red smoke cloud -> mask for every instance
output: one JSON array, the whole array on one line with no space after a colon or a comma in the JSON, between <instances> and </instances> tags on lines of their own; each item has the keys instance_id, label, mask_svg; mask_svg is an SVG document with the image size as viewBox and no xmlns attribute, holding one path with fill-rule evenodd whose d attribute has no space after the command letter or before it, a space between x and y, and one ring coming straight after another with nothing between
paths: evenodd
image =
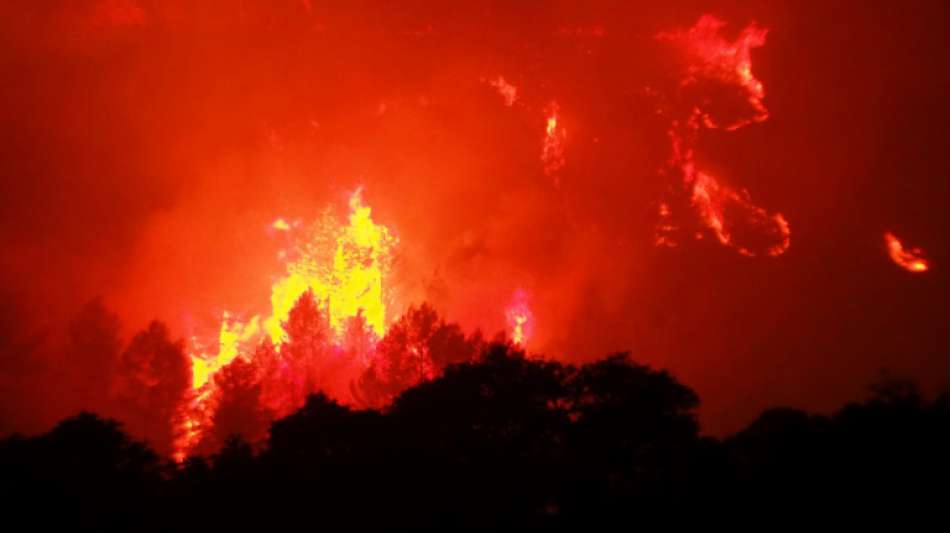
<instances>
[{"instance_id":1,"label":"red smoke cloud","mask_svg":"<svg viewBox=\"0 0 950 533\"><path fill-rule=\"evenodd\" d=\"M934 325L947 292L939 267L918 276L903 275L881 250L881 234L891 227L927 251L934 266L946 262L940 226L948 165L939 128L949 113L940 87L946 83L942 6L919 6L891 14L860 2L807 6L792 2L758 7L727 1L701 10L681 6L653 9L615 2L522 4L409 2L394 6L329 6L293 1L244 1L224 11L216 2L43 1L0 6L7 83L0 91L5 138L0 145L0 243L0 372L0 428L32 432L83 406L128 419L114 400L132 389L118 377L132 373L145 384L164 371L152 406L127 405L177 418L172 407L193 392L183 366L195 337L215 347L225 310L242 322L268 310L273 284L285 274L293 230L326 216L345 221L351 193L361 185L374 219L399 239L389 279L388 324L392 328L412 306L427 302L463 336L509 330L511 295L520 286L530 295L530 350L576 362L627 348L641 361L669 368L703 397L703 427L714 432L733 430L767 405L782 403L827 409L856 396L882 366L938 382L947 374L946 343ZM280 386L256 386L240 363L222 374L214 402L225 407L212 427L231 428L243 402L257 393L268 410L282 403ZM372 373L354 372L378 393L366 403L384 401L398 383L399 362L384 358ZM165 442L178 438L142 422L134 430ZM275 413L262 412L248 418L254 428ZM100 295L107 310L82 305Z\"/></svg>"}]
</instances>

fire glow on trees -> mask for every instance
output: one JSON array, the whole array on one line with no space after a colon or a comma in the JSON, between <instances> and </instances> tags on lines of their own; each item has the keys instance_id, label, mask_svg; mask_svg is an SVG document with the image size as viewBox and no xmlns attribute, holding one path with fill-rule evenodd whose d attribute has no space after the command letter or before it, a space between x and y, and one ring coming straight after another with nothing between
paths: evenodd
<instances>
[{"instance_id":1,"label":"fire glow on trees","mask_svg":"<svg viewBox=\"0 0 950 533\"><path fill-rule=\"evenodd\" d=\"M371 216L371 208L363 204L361 190L357 189L349 199L350 214L347 225L339 225L328 210L309 230L306 235L299 236L285 275L273 283L270 297L271 311L268 317L254 316L245 322L241 322L225 311L218 338L218 352L211 355L200 350L192 356L193 388L195 392L180 449L187 449L194 445L207 425L214 403L217 373L240 357L253 364L263 362L254 360L262 341L272 351L271 355L279 354L289 338L285 326L295 305L304 296L310 294L327 321L326 330L332 344L342 347L354 334L350 328L359 328L357 335L370 346L386 333L386 297L384 283L392 262L392 251L398 241L387 228L374 222ZM289 231L293 228L281 218L272 226L279 231ZM363 349L360 360L347 363L368 366L371 361ZM285 412L294 406L279 403L269 406L274 411Z\"/></svg>"},{"instance_id":2,"label":"fire glow on trees","mask_svg":"<svg viewBox=\"0 0 950 533\"><path fill-rule=\"evenodd\" d=\"M200 389L216 370L226 365L237 356L240 345L259 340L262 333L266 334L277 349L288 338L282 324L287 321L290 311L299 298L309 289L328 315L329 324L337 340L342 339L347 320L360 314L375 336L382 336L385 331L386 309L383 284L390 267L392 249L398 241L384 226L378 225L371 219L371 209L362 203L361 190L357 190L349 200L350 212L348 226L339 227L328 213L310 229L309 238L298 240L295 252L296 259L287 263L287 274L273 283L271 297L271 314L265 318L255 316L245 323L233 320L225 311L219 337L220 348L217 355L212 357L202 354L193 356L195 389ZM288 232L291 226L279 218L273 227Z\"/></svg>"},{"instance_id":3,"label":"fire glow on trees","mask_svg":"<svg viewBox=\"0 0 950 533\"><path fill-rule=\"evenodd\" d=\"M917 273L921 273L929 270L929 263L923 256L923 251L919 248L905 249L900 240L892 232L886 232L884 235L885 244L889 255L893 262L910 272Z\"/></svg>"}]
</instances>

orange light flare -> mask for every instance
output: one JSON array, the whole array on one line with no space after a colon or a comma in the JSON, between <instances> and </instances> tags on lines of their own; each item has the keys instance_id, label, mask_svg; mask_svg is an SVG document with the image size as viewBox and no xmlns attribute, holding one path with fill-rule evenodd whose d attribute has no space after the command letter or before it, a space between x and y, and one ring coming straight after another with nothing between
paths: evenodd
<instances>
[{"instance_id":1,"label":"orange light flare","mask_svg":"<svg viewBox=\"0 0 950 533\"><path fill-rule=\"evenodd\" d=\"M197 338L192 339L192 395L184 407L185 419L174 457L185 457L210 426L216 397L215 375L238 357L258 365L254 359L257 349L265 340L273 345L275 353L280 353L281 346L289 339L284 327L294 306L301 296L310 291L322 311L326 313L329 341L337 353L351 355L355 359L344 364L364 368L373 362L366 355L373 352L376 341L384 336L387 324L386 303L390 298L385 284L392 263L393 249L399 242L387 228L373 221L371 208L363 203L361 188L350 195L348 224L341 224L328 208L309 229L298 221L291 222L279 217L268 227L268 231L285 233L296 242L292 252L284 255L286 272L271 285L269 314L252 316L245 320L225 311L217 335L216 352L208 350L209 343ZM360 350L351 350L354 343L351 319L358 319L364 326ZM269 405L278 413L294 406ZM349 398L336 398L345 404Z\"/></svg>"},{"instance_id":2,"label":"orange light flare","mask_svg":"<svg viewBox=\"0 0 950 533\"><path fill-rule=\"evenodd\" d=\"M929 263L924 257L923 251L919 248L905 249L901 241L892 232L885 232L884 238L888 254L895 264L900 266L909 272L916 273L920 273L928 271L930 267Z\"/></svg>"},{"instance_id":3,"label":"orange light flare","mask_svg":"<svg viewBox=\"0 0 950 533\"><path fill-rule=\"evenodd\" d=\"M567 135L563 125L559 124L559 107L557 103L552 101L546 109L546 120L545 133L543 138L541 155L540 157L545 174L554 178L555 185L559 185L559 180L556 174L565 164L565 157L564 152Z\"/></svg>"},{"instance_id":4,"label":"orange light flare","mask_svg":"<svg viewBox=\"0 0 950 533\"><path fill-rule=\"evenodd\" d=\"M291 224L287 222L284 218L278 218L272 223L271 228L276 231L280 231L285 232L290 231L292 228Z\"/></svg>"},{"instance_id":5,"label":"orange light flare","mask_svg":"<svg viewBox=\"0 0 950 533\"><path fill-rule=\"evenodd\" d=\"M520 347L525 347L532 335L534 327L534 317L529 305L529 294L523 289L517 289L514 293L511 300L508 305L505 312L510 338L514 344Z\"/></svg>"}]
</instances>

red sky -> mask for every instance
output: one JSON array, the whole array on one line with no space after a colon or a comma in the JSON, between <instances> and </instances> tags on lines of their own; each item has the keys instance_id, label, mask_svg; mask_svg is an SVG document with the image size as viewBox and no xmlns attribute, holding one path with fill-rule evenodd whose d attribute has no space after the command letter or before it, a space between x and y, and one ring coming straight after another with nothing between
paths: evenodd
<instances>
[{"instance_id":1,"label":"red sky","mask_svg":"<svg viewBox=\"0 0 950 533\"><path fill-rule=\"evenodd\" d=\"M619 349L671 371L700 394L705 431L734 432L767 406L785 404L826 411L859 396L883 368L939 388L950 378L946 318L948 254L944 226L950 169L945 129L950 122L947 8L939 1L886 5L870 2L680 2L657 8L654 2L340 2L245 0L230 3L151 0L38 1L0 5L0 125L0 373L0 411L11 421L32 410L46 423L51 366L33 340L54 336L79 305L98 295L122 317L126 336L159 317L183 338L214 327L220 313L266 302L273 276L280 275L279 242L266 228L278 216L311 220L330 204L343 216L348 195L360 185L376 219L400 237L392 283L396 309L425 299L451 320L492 332L504 327L504 305L518 287L529 291L536 323L531 349L568 361L585 361ZM745 257L707 237L670 248L654 246L657 205L675 182L663 173L669 157L667 97L683 77L675 51L656 34L690 27L707 12L724 21L730 39L753 21L768 29L767 43L752 51L752 70L765 87L769 121L699 138L696 155L705 168L789 221L792 246L780 257ZM889 231L926 251L934 266L927 273L910 274L889 261L882 236ZM564 132L564 167L547 176L539 159L549 106L554 100ZM501 76L517 89L518 100L510 108L490 82Z\"/></svg>"}]
</instances>

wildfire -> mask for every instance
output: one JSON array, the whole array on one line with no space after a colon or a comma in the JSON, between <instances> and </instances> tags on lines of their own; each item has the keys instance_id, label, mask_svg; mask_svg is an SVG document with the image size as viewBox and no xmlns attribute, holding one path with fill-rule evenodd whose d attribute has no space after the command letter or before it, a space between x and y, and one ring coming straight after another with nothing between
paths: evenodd
<instances>
[{"instance_id":1,"label":"wildfire","mask_svg":"<svg viewBox=\"0 0 950 533\"><path fill-rule=\"evenodd\" d=\"M361 313L369 326L380 337L385 331L386 310L383 291L383 281L390 267L392 249L397 241L384 226L375 224L371 216L371 208L362 204L361 190L357 190L349 200L350 212L348 225L339 229L328 214L311 228L309 238L300 241L296 248L297 259L287 264L287 274L274 283L271 294L272 314L263 321L263 328L277 347L287 338L282 325L288 318L290 310L303 293L311 289L319 302L326 307L331 326L338 339L343 335L346 320Z\"/></svg>"},{"instance_id":2,"label":"wildfire","mask_svg":"<svg viewBox=\"0 0 950 533\"><path fill-rule=\"evenodd\" d=\"M242 322L228 312L224 313L218 336L217 354L198 353L192 354L193 388L195 393L188 411L177 456L184 456L184 451L195 445L212 411L216 388L215 375L238 357L254 362L259 347L263 341L277 354L288 338L284 327L294 306L309 290L327 319L332 344L343 350L344 345L353 343L352 332L346 330L352 318L360 321L370 342L382 337L386 330L386 296L384 285L392 260L392 251L398 241L387 228L374 222L371 208L363 204L361 190L357 189L350 198L348 224L340 225L328 210L310 229L306 235L300 236L286 268L286 274L272 284L270 299L271 311L267 317L256 315ZM271 226L275 230L290 231L294 228L281 218ZM357 361L364 366L370 363L366 358Z\"/></svg>"},{"instance_id":3,"label":"wildfire","mask_svg":"<svg viewBox=\"0 0 950 533\"><path fill-rule=\"evenodd\" d=\"M533 315L529 306L527 291L518 288L515 292L506 310L506 318L510 336L513 343L519 346L524 347L530 338L533 330Z\"/></svg>"},{"instance_id":4,"label":"wildfire","mask_svg":"<svg viewBox=\"0 0 950 533\"><path fill-rule=\"evenodd\" d=\"M714 116L709 99L705 97L694 100L684 91L682 97L688 100L682 104L689 112L673 121L668 133L671 141L672 153L669 163L682 177L685 193L701 224L711 231L719 242L746 256L753 257L762 253L774 257L783 254L790 247L790 230L788 222L781 213L770 213L753 203L748 191L735 189L723 183L709 172L698 168L694 148L701 133L705 130L733 131L750 124L765 121L769 115L764 103L764 85L752 74L751 49L764 45L767 30L753 24L744 29L734 43L727 41L719 34L725 23L709 15L704 15L691 29L659 34L658 38L677 44L685 51L688 62L680 88L689 89L711 81L737 90L748 109L725 119ZM672 235L678 228L672 221L672 209L665 201L661 206L655 241L657 245L676 246ZM740 225L752 229L757 239L767 243L755 247L737 242L736 230Z\"/></svg>"},{"instance_id":5,"label":"wildfire","mask_svg":"<svg viewBox=\"0 0 950 533\"><path fill-rule=\"evenodd\" d=\"M888 253L891 259L898 265L910 272L917 273L921 273L929 270L929 264L927 260L923 258L923 251L919 248L906 249L900 241L893 233L885 232L884 238Z\"/></svg>"},{"instance_id":6,"label":"wildfire","mask_svg":"<svg viewBox=\"0 0 950 533\"><path fill-rule=\"evenodd\" d=\"M219 349L217 354L209 358L192 356L193 389L201 389L208 381L212 374L232 361L238 356L240 344L245 343L256 338L260 332L260 324L259 317L255 316L248 323L232 320L230 313L224 312L219 335Z\"/></svg>"}]
</instances>

